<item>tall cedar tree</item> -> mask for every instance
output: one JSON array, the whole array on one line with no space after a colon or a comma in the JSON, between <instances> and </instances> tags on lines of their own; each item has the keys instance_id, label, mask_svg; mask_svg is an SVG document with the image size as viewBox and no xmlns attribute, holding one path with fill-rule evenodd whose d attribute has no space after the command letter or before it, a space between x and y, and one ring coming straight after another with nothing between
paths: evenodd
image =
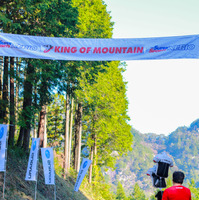
<instances>
[{"instance_id":1,"label":"tall cedar tree","mask_svg":"<svg viewBox=\"0 0 199 200\"><path fill-rule=\"evenodd\" d=\"M8 141L9 145L14 146L14 141L15 125L15 108L14 91L14 57L11 57L10 60L10 125L11 125L9 129L9 139Z\"/></svg>"},{"instance_id":2,"label":"tall cedar tree","mask_svg":"<svg viewBox=\"0 0 199 200\"><path fill-rule=\"evenodd\" d=\"M90 85L86 82L82 85L85 96L85 100L88 105L87 115L85 115L84 120L85 122L84 129L89 138L87 138L87 143L90 148L91 146L91 153L97 160L97 164L100 166L106 165L104 166L114 167L116 159L124 153L131 149L132 138L132 134L130 132L131 127L127 123L129 119L127 114L128 102L126 98L126 88L123 80L122 73L124 67L118 68L118 62L109 62L109 68L107 68L106 73L99 73L98 78L94 84ZM92 118L88 117L92 115Z\"/></svg>"},{"instance_id":3,"label":"tall cedar tree","mask_svg":"<svg viewBox=\"0 0 199 200\"><path fill-rule=\"evenodd\" d=\"M134 188L134 190L132 194L129 198L131 200L147 200L147 196L146 198L144 191L139 187L138 183L135 183Z\"/></svg>"},{"instance_id":4,"label":"tall cedar tree","mask_svg":"<svg viewBox=\"0 0 199 200\"><path fill-rule=\"evenodd\" d=\"M2 114L1 119L3 120L2 122L7 124L8 122L8 106L9 102L8 95L8 68L9 59L8 57L4 57L4 66L3 81L3 94L1 106L2 112L1 112Z\"/></svg>"},{"instance_id":5,"label":"tall cedar tree","mask_svg":"<svg viewBox=\"0 0 199 200\"><path fill-rule=\"evenodd\" d=\"M121 183L119 182L117 186L116 196L116 200L127 200L127 197L126 197L124 189Z\"/></svg>"},{"instance_id":6,"label":"tall cedar tree","mask_svg":"<svg viewBox=\"0 0 199 200\"><path fill-rule=\"evenodd\" d=\"M73 0L74 6L78 8L78 22L77 27L79 32L75 37L84 38L110 38L112 35L112 25L114 25L110 22L111 16L107 13L105 4L100 0ZM77 67L78 69L78 73L76 77L77 85L78 87L75 89L82 91L81 83L84 79L88 79L89 84L93 84L97 75L99 71L106 71L100 67L103 63L105 66L107 62L76 62ZM77 119L76 117L75 130L75 134L74 157L74 167L78 172L79 168L80 157L81 143L81 139L77 139L81 137L81 132L78 130L82 130L81 125L82 127L81 118ZM84 101L84 95L76 95L76 105L77 103L79 108L83 106L83 111L85 106ZM83 113L77 113L76 116L83 116ZM82 73L86 74L84 78L82 78ZM76 112L78 112L82 109L77 109Z\"/></svg>"},{"instance_id":7,"label":"tall cedar tree","mask_svg":"<svg viewBox=\"0 0 199 200\"><path fill-rule=\"evenodd\" d=\"M70 1L56 0L51 1L47 0L38 0L33 2L31 1L15 0L3 1L1 3L1 17L2 21L0 22L3 28L3 32L34 35L47 36L67 37L71 36L75 29L77 10L70 5ZM40 107L45 106L49 102L50 98L50 93L60 78L64 72L63 70L58 71L57 62L53 61L38 61L31 62L31 63L37 73L37 78L35 77L35 84L40 83L38 91L40 91L38 100ZM27 116L29 115L29 119L24 124L25 127L22 126L20 132L20 136L18 140L18 145L23 143L23 147L27 149L29 145L29 141L27 144L26 142L30 135L28 133L27 137L28 138L24 137L24 128L31 127L31 123L33 118L33 112L24 114ZM27 102L27 96L24 96L23 104L23 109L22 113L27 111L25 102ZM26 87L24 89L24 94L32 95L33 91L31 90L25 91ZM26 83L28 81L27 77L31 77L26 73ZM28 73L29 69L25 72ZM36 66L35 62L38 64ZM20 140L23 138L23 141Z\"/></svg>"},{"instance_id":8,"label":"tall cedar tree","mask_svg":"<svg viewBox=\"0 0 199 200\"><path fill-rule=\"evenodd\" d=\"M65 99L64 101L64 96L62 95L55 94L53 97L53 101L48 105L47 124L48 124L47 128L48 140L48 145L53 147L57 150L60 150L62 147L62 143L64 132L64 105Z\"/></svg>"}]
</instances>

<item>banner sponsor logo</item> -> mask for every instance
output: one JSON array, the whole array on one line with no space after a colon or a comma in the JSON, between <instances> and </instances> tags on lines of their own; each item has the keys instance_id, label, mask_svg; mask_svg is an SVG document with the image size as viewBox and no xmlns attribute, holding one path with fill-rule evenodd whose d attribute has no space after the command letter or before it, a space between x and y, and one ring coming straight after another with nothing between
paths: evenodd
<instances>
[{"instance_id":1,"label":"banner sponsor logo","mask_svg":"<svg viewBox=\"0 0 199 200\"><path fill-rule=\"evenodd\" d=\"M32 51L38 51L36 50L43 51L41 52L47 53L54 48L53 47L52 45L42 45L36 46L28 45L18 44L20 43L15 44L10 42L5 42L7 41L0 40L0 48L9 48L22 49Z\"/></svg>"},{"instance_id":2,"label":"banner sponsor logo","mask_svg":"<svg viewBox=\"0 0 199 200\"><path fill-rule=\"evenodd\" d=\"M78 175L75 185L74 190L75 191L77 192L78 191L81 184L85 175L86 175L88 169L92 161L88 159L84 158L83 159Z\"/></svg>"},{"instance_id":3,"label":"banner sponsor logo","mask_svg":"<svg viewBox=\"0 0 199 200\"><path fill-rule=\"evenodd\" d=\"M54 167L54 163L53 148L42 148L41 151L42 156L42 160L44 171L45 180L45 184L54 185L55 183L55 176Z\"/></svg>"},{"instance_id":4,"label":"banner sponsor logo","mask_svg":"<svg viewBox=\"0 0 199 200\"><path fill-rule=\"evenodd\" d=\"M46 150L45 153L47 159L51 158L50 157L50 153L49 150Z\"/></svg>"},{"instance_id":5,"label":"banner sponsor logo","mask_svg":"<svg viewBox=\"0 0 199 200\"><path fill-rule=\"evenodd\" d=\"M182 45L178 45L166 47L161 47L157 45L153 47L149 50L149 53L155 53L165 51L169 50L167 51L181 51L190 50L194 50L195 46L194 44L180 44Z\"/></svg>"},{"instance_id":6,"label":"banner sponsor logo","mask_svg":"<svg viewBox=\"0 0 199 200\"><path fill-rule=\"evenodd\" d=\"M42 52L47 53L54 48L53 47L52 45L51 45L43 45L44 51Z\"/></svg>"},{"instance_id":7,"label":"banner sponsor logo","mask_svg":"<svg viewBox=\"0 0 199 200\"><path fill-rule=\"evenodd\" d=\"M161 51L165 51L169 48L167 47L162 47L154 46L156 47L152 47L149 51L149 53L160 52Z\"/></svg>"},{"instance_id":8,"label":"banner sponsor logo","mask_svg":"<svg viewBox=\"0 0 199 200\"><path fill-rule=\"evenodd\" d=\"M31 149L30 152L28 165L27 169L26 176L25 180L30 181L37 181L37 166L38 158L39 144L40 138L33 138L32 141Z\"/></svg>"},{"instance_id":9,"label":"banner sponsor logo","mask_svg":"<svg viewBox=\"0 0 199 200\"><path fill-rule=\"evenodd\" d=\"M48 167L48 173L49 171L48 178L49 176L48 183L51 184L52 184L52 177L51 179L52 168L51 161L49 160L47 161Z\"/></svg>"},{"instance_id":10,"label":"banner sponsor logo","mask_svg":"<svg viewBox=\"0 0 199 200\"><path fill-rule=\"evenodd\" d=\"M33 143L33 151L35 151L37 143L35 140Z\"/></svg>"},{"instance_id":11,"label":"banner sponsor logo","mask_svg":"<svg viewBox=\"0 0 199 200\"><path fill-rule=\"evenodd\" d=\"M0 40L0 48L10 48L21 49L33 51L35 51L39 48L37 46L25 45L16 43L15 45L15 43L7 42L3 40Z\"/></svg>"},{"instance_id":12,"label":"banner sponsor logo","mask_svg":"<svg viewBox=\"0 0 199 200\"><path fill-rule=\"evenodd\" d=\"M4 128L3 126L0 130L0 138L1 140L4 134Z\"/></svg>"},{"instance_id":13,"label":"banner sponsor logo","mask_svg":"<svg viewBox=\"0 0 199 200\"><path fill-rule=\"evenodd\" d=\"M2 148L2 143L1 139L3 138L4 132L4 128L3 126L0 130L0 151Z\"/></svg>"},{"instance_id":14,"label":"banner sponsor logo","mask_svg":"<svg viewBox=\"0 0 199 200\"><path fill-rule=\"evenodd\" d=\"M31 179L32 175L32 169L33 163L34 159L33 161L34 157L34 153L32 153L30 157L30 164L28 174L28 179Z\"/></svg>"},{"instance_id":15,"label":"banner sponsor logo","mask_svg":"<svg viewBox=\"0 0 199 200\"><path fill-rule=\"evenodd\" d=\"M10 42L7 42L3 40L0 40L0 47L5 47L10 48L11 44Z\"/></svg>"},{"instance_id":16,"label":"banner sponsor logo","mask_svg":"<svg viewBox=\"0 0 199 200\"><path fill-rule=\"evenodd\" d=\"M86 168L86 167L88 163L88 161L85 161L83 165L83 169Z\"/></svg>"}]
</instances>

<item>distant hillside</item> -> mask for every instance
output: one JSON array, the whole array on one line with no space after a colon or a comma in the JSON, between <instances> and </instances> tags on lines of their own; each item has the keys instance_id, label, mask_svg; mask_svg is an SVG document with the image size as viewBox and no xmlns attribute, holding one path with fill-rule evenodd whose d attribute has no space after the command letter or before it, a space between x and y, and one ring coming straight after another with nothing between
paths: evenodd
<instances>
[{"instance_id":1,"label":"distant hillside","mask_svg":"<svg viewBox=\"0 0 199 200\"><path fill-rule=\"evenodd\" d=\"M190 127L180 127L178 128L168 136L162 135L157 135L152 133L148 134L142 134L132 128L132 133L134 137L133 150L118 160L115 171L109 171L105 174L110 178L106 180L108 180L115 186L119 180L123 185L128 195L131 193L135 182L138 182L141 188L145 190L146 193L152 193L153 189L150 177L147 177L146 174L147 170L154 165L153 158L155 155L164 151L173 159L174 163L174 168L169 171L171 172L174 170L181 170L185 172L186 176L186 184L192 179L196 180L195 181L197 186L199 187L199 123L199 119L191 123Z\"/></svg>"},{"instance_id":2,"label":"distant hillside","mask_svg":"<svg viewBox=\"0 0 199 200\"><path fill-rule=\"evenodd\" d=\"M137 131L133 129L132 128L132 133L134 137L134 141L132 146L133 150L126 155L119 159L116 165L116 170L114 171L110 171L106 172L106 176L110 177L109 178L109 182L113 183L113 188L116 188L118 181L121 182L127 194L131 194L133 187L136 182L138 182L139 186L146 191L151 191L153 187L150 187L151 180L150 178L146 176L146 172L149 168L153 166L152 162L154 154L154 150L149 145L148 146L144 140L143 135L141 134Z\"/></svg>"}]
</instances>

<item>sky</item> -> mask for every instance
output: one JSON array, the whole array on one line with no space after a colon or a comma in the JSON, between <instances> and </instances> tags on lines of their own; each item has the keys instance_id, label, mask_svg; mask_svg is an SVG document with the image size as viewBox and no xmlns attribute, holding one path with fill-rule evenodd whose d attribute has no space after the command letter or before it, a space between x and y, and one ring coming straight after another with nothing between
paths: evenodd
<instances>
[{"instance_id":1,"label":"sky","mask_svg":"<svg viewBox=\"0 0 199 200\"><path fill-rule=\"evenodd\" d=\"M199 118L199 60L189 59L177 59L173 60L163 60L131 61L126 61L127 65L123 80L127 81L127 96L129 103L128 115L132 118L129 123L136 129L142 133L150 133L163 134L167 135L174 131L181 126L185 126L189 127L192 122ZM104 0L114 23L113 38L141 38L154 37L175 36L192 35L199 34L199 11L198 13L199 4L198 0L150 0Z\"/></svg>"}]
</instances>

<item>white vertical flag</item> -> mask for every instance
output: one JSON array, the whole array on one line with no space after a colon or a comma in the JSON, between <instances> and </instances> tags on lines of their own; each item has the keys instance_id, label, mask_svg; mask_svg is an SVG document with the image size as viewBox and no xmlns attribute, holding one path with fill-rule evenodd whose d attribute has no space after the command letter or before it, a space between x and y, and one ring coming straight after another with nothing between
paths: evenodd
<instances>
[{"instance_id":1,"label":"white vertical flag","mask_svg":"<svg viewBox=\"0 0 199 200\"><path fill-rule=\"evenodd\" d=\"M92 161L88 159L84 158L83 159L78 175L74 189L74 191L78 192L76 191L78 191L80 186L87 171Z\"/></svg>"},{"instance_id":2,"label":"white vertical flag","mask_svg":"<svg viewBox=\"0 0 199 200\"><path fill-rule=\"evenodd\" d=\"M0 172L2 172L6 171L5 163L6 161L6 149L7 139L8 125L0 124Z\"/></svg>"},{"instance_id":3,"label":"white vertical flag","mask_svg":"<svg viewBox=\"0 0 199 200\"><path fill-rule=\"evenodd\" d=\"M56 184L55 183L55 178L54 165L54 161L53 148L41 148L42 161L43 165L45 180L45 184L52 185Z\"/></svg>"},{"instance_id":4,"label":"white vertical flag","mask_svg":"<svg viewBox=\"0 0 199 200\"><path fill-rule=\"evenodd\" d=\"M40 138L32 138L32 143L30 152L28 165L27 169L26 176L25 180L28 181L37 181L37 166L38 156L39 146Z\"/></svg>"}]
</instances>

